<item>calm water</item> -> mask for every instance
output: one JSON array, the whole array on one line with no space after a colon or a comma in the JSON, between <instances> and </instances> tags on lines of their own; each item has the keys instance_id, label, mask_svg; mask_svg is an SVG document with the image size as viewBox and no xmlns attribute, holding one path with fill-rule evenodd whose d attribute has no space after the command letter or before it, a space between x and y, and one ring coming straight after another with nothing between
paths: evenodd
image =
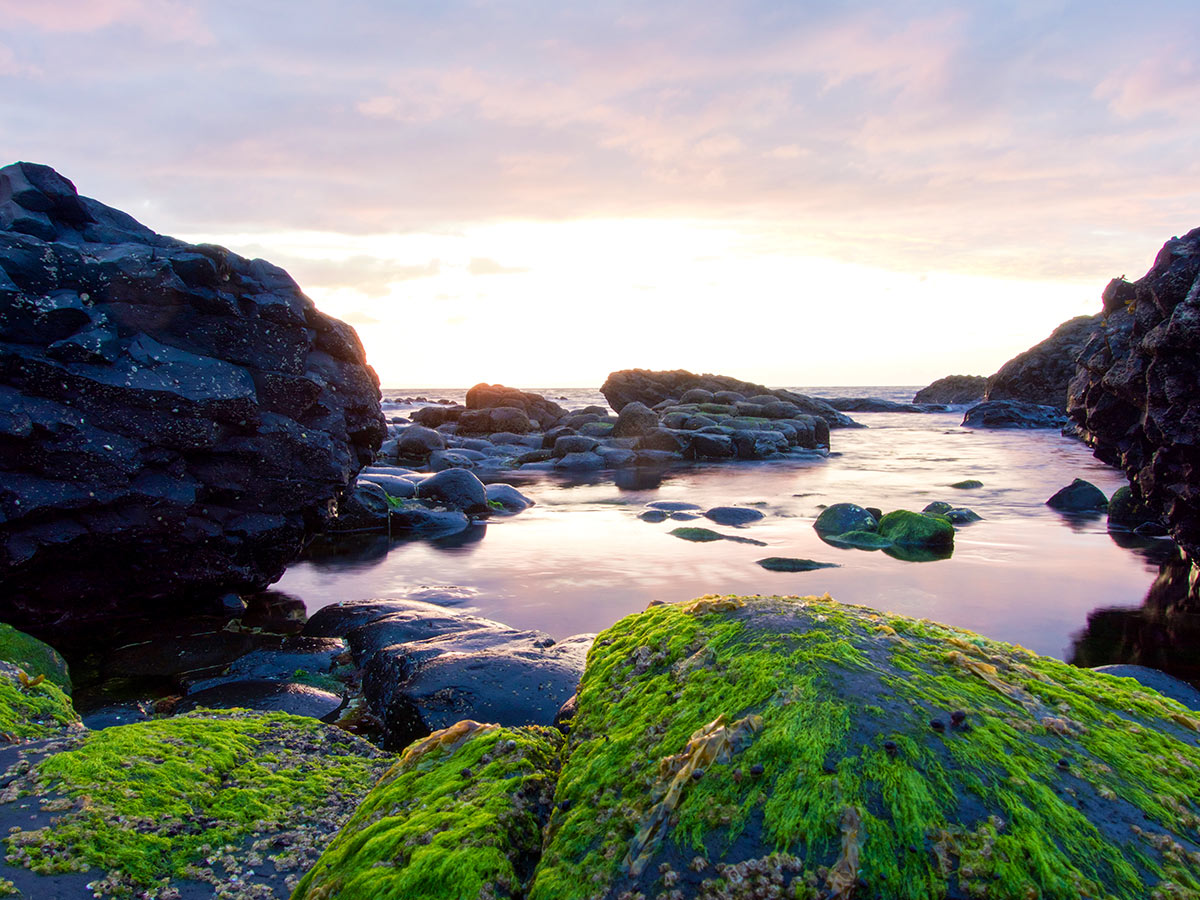
<instances>
[{"instance_id":1,"label":"calm water","mask_svg":"<svg viewBox=\"0 0 1200 900\"><path fill-rule=\"evenodd\" d=\"M830 458L804 461L695 465L666 474L660 485L623 489L605 477L582 482L545 473L510 479L539 505L515 517L493 520L449 541L388 542L368 539L344 555L302 561L291 567L277 587L304 599L310 611L340 599L398 596L432 584L469 588L464 607L518 627L543 629L556 637L601 629L656 600L677 601L708 593L830 593L838 600L951 623L1061 657L1069 656L1073 637L1085 627L1089 612L1102 607L1139 607L1159 569L1145 551L1121 548L1106 532L1104 519L1068 520L1046 507L1043 501L1077 476L1093 482L1108 495L1125 482L1123 475L1097 462L1084 445L1055 433L961 429L962 410L935 414L852 414L869 428L834 430ZM972 507L984 520L959 529L952 559L923 563L903 562L880 553L838 549L820 542L811 526L822 505L848 501L871 507L919 509L938 499ZM653 500L684 500L702 505L756 505L768 517L743 529L713 528L766 542L765 548L730 542L689 543L668 534L682 522L646 523L636 517ZM766 556L793 556L838 563L840 568L803 573L773 573L754 562ZM911 399L914 388L808 388L807 392ZM571 408L604 401L596 392L543 390ZM385 398L448 397L461 400L464 391L385 390ZM957 491L950 483L978 478L983 488ZM388 414L402 414L407 405L387 403Z\"/></svg>"}]
</instances>

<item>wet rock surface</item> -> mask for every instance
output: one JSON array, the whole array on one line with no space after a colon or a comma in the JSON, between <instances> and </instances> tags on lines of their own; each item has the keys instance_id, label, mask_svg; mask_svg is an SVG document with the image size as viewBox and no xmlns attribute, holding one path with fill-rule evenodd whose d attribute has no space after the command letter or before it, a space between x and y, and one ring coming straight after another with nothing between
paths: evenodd
<instances>
[{"instance_id":1,"label":"wet rock surface","mask_svg":"<svg viewBox=\"0 0 1200 900\"><path fill-rule=\"evenodd\" d=\"M1067 421L1065 415L1055 407L1021 401L1001 400L987 400L968 409L964 416L962 426L975 428L1060 429Z\"/></svg>"},{"instance_id":2,"label":"wet rock surface","mask_svg":"<svg viewBox=\"0 0 1200 900\"><path fill-rule=\"evenodd\" d=\"M1107 329L1093 337L1081 355L1078 373L1070 388L1070 415L1099 459L1124 469L1137 497L1165 517L1175 538L1193 555L1200 554L1200 454L1200 372L1195 364L1200 343L1200 228L1181 237L1170 240L1162 248L1147 274L1132 284L1116 278L1104 291L1103 300Z\"/></svg>"},{"instance_id":3,"label":"wet rock surface","mask_svg":"<svg viewBox=\"0 0 1200 900\"><path fill-rule=\"evenodd\" d=\"M1076 374L1076 360L1089 342L1103 327L1103 315L1076 317L1057 327L1048 338L1010 360L988 379L985 399L991 401L1012 401L1051 407L1061 412L1066 412L1068 387Z\"/></svg>"},{"instance_id":4,"label":"wet rock surface","mask_svg":"<svg viewBox=\"0 0 1200 900\"><path fill-rule=\"evenodd\" d=\"M542 632L514 629L501 623L418 601L397 600L328 606L312 616L310 633L339 633L345 636L357 665L363 669L363 698L380 724L383 746L395 749L466 717L508 725L551 725L559 708L575 691L593 636L581 635L557 642Z\"/></svg>"},{"instance_id":5,"label":"wet rock surface","mask_svg":"<svg viewBox=\"0 0 1200 900\"><path fill-rule=\"evenodd\" d=\"M279 576L311 535L324 528L355 473L370 461L384 434L377 381L352 328L319 312L283 269L209 245L192 245L156 234L119 211L77 194L71 183L47 167L22 162L0 170L0 575L4 587L0 613L12 623L48 628L144 608L147 603L201 604L222 593L260 590Z\"/></svg>"}]
</instances>

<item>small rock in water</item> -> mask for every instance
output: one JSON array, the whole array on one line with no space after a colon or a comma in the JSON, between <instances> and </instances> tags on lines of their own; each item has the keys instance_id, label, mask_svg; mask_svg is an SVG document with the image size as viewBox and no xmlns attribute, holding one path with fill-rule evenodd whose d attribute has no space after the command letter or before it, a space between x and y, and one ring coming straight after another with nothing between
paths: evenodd
<instances>
[{"instance_id":1,"label":"small rock in water","mask_svg":"<svg viewBox=\"0 0 1200 900\"><path fill-rule=\"evenodd\" d=\"M758 510L741 507L715 507L705 512L704 516L717 524L729 526L742 526L764 518L764 514Z\"/></svg>"},{"instance_id":2,"label":"small rock in water","mask_svg":"<svg viewBox=\"0 0 1200 900\"><path fill-rule=\"evenodd\" d=\"M769 557L757 560L757 564L770 571L783 572L801 572L827 568L839 567L838 564L820 562L809 559L777 557Z\"/></svg>"},{"instance_id":3,"label":"small rock in water","mask_svg":"<svg viewBox=\"0 0 1200 900\"><path fill-rule=\"evenodd\" d=\"M948 485L952 488L959 489L976 489L984 486L981 481L974 479L967 479Z\"/></svg>"},{"instance_id":4,"label":"small rock in water","mask_svg":"<svg viewBox=\"0 0 1200 900\"><path fill-rule=\"evenodd\" d=\"M1046 501L1046 505L1063 512L1102 512L1108 509L1108 499L1096 486L1085 480L1076 478L1071 484L1061 489Z\"/></svg>"}]
</instances>

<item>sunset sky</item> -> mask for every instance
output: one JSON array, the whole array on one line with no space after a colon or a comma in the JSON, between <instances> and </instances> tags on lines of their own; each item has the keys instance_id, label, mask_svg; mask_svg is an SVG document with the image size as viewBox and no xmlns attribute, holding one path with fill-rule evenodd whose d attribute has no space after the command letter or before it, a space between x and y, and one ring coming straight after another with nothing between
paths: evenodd
<instances>
[{"instance_id":1,"label":"sunset sky","mask_svg":"<svg viewBox=\"0 0 1200 900\"><path fill-rule=\"evenodd\" d=\"M1143 275L1163 241L1200 224L1200 9L1196 2L752 3L603 3L177 2L166 0L0 0L0 164L22 159L53 165L85 194L129 212L159 232L216 243L284 265L322 309L355 325L385 386L458 386L485 380L524 386L597 386L612 369L635 366L720 372L774 385L921 384L951 372L988 374L1072 315L1096 312L1108 278Z\"/></svg>"}]
</instances>

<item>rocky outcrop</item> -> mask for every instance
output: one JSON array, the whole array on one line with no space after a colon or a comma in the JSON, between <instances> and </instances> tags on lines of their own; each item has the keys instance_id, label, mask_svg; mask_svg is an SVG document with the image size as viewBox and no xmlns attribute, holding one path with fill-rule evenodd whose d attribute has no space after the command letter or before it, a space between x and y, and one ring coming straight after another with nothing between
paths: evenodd
<instances>
[{"instance_id":1,"label":"rocky outcrop","mask_svg":"<svg viewBox=\"0 0 1200 900\"><path fill-rule=\"evenodd\" d=\"M551 733L462 722L410 747L298 888L297 898L392 896L574 898L922 897L1071 898L1083 895L1140 900L1195 878L1199 720L1194 712L1135 681L1091 672L965 631L818 598L708 597L684 604L656 605L615 625L597 638L575 702L560 717L569 732L556 774L557 741ZM552 808L545 800L556 777Z\"/></svg>"},{"instance_id":2,"label":"rocky outcrop","mask_svg":"<svg viewBox=\"0 0 1200 900\"><path fill-rule=\"evenodd\" d=\"M738 411L742 415L763 415L762 408L773 402L781 401L791 404L797 413L821 418L831 427L856 427L857 423L822 400L783 389L772 389L726 376L707 374L697 375L686 370L658 371L631 369L610 373L600 390L615 411L620 412L627 404L638 401L652 408L666 400L672 400L675 404L710 403L727 404L744 403L758 407L759 411Z\"/></svg>"},{"instance_id":3,"label":"rocky outcrop","mask_svg":"<svg viewBox=\"0 0 1200 900\"><path fill-rule=\"evenodd\" d=\"M1103 292L1105 328L1096 334L1081 353L1078 373L1070 387L1069 413L1100 460L1124 469L1136 494L1167 519L1174 537L1195 557L1200 554L1200 370L1196 363L1200 346L1200 229L1194 229L1183 237L1170 240L1162 248L1148 273L1133 284L1117 278Z\"/></svg>"},{"instance_id":4,"label":"rocky outcrop","mask_svg":"<svg viewBox=\"0 0 1200 900\"><path fill-rule=\"evenodd\" d=\"M947 404L975 403L983 399L986 392L988 379L984 376L962 375L950 375L937 380L916 393L912 402L918 404L924 403Z\"/></svg>"},{"instance_id":5,"label":"rocky outcrop","mask_svg":"<svg viewBox=\"0 0 1200 900\"><path fill-rule=\"evenodd\" d=\"M471 388L466 394L466 410L519 410L542 430L552 427L568 413L563 407L539 394L508 387L500 384L480 383ZM503 423L494 421L495 417L491 418L496 427L478 430L507 431L514 432L519 430Z\"/></svg>"},{"instance_id":6,"label":"rocky outcrop","mask_svg":"<svg viewBox=\"0 0 1200 900\"><path fill-rule=\"evenodd\" d=\"M975 405L967 410L962 423L964 427L1005 429L1037 429L1048 428L1059 429L1067 422L1066 418L1057 407L1042 405L1020 401L998 400L989 400Z\"/></svg>"},{"instance_id":7,"label":"rocky outcrop","mask_svg":"<svg viewBox=\"0 0 1200 900\"><path fill-rule=\"evenodd\" d=\"M370 461L385 432L377 381L352 328L319 312L284 271L262 260L247 260L215 245L192 245L156 234L126 214L78 194L71 183L48 167L20 163L0 169L0 556L0 612L13 623L42 627L165 603L180 608L226 592L258 590L277 578L311 535L322 529L357 471Z\"/></svg>"},{"instance_id":8,"label":"rocky outcrop","mask_svg":"<svg viewBox=\"0 0 1200 900\"><path fill-rule=\"evenodd\" d=\"M1068 386L1075 376L1077 357L1102 324L1102 315L1076 317L1057 327L1048 338L1008 361L988 379L985 399L992 401L1014 401L1049 406L1061 411L1066 410Z\"/></svg>"}]
</instances>

